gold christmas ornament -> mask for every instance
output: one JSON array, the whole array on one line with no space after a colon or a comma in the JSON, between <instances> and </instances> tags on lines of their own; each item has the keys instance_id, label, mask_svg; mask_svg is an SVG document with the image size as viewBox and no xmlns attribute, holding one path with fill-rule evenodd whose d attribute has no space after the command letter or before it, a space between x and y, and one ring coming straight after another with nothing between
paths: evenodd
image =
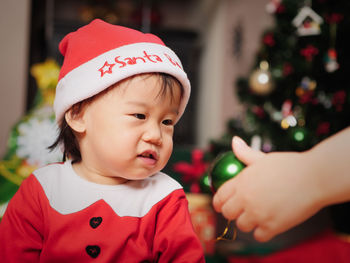
<instances>
[{"instance_id":1,"label":"gold christmas ornament","mask_svg":"<svg viewBox=\"0 0 350 263\"><path fill-rule=\"evenodd\" d=\"M254 94L261 95L266 95L270 93L273 89L274 87L269 69L269 65L267 61L261 61L258 69L254 71L253 72L249 79L249 84L250 88Z\"/></svg>"}]
</instances>

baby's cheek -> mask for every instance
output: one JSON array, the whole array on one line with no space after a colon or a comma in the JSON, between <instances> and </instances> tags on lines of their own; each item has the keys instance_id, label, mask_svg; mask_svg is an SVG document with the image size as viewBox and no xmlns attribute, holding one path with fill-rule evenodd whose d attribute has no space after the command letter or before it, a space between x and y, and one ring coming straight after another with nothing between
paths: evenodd
<instances>
[{"instance_id":1,"label":"baby's cheek","mask_svg":"<svg viewBox=\"0 0 350 263\"><path fill-rule=\"evenodd\" d=\"M162 165L165 166L169 160L171 156L173 148L173 147L172 143L170 146L169 144L167 148L166 146L166 149L163 150L162 155L163 155L162 160Z\"/></svg>"}]
</instances>

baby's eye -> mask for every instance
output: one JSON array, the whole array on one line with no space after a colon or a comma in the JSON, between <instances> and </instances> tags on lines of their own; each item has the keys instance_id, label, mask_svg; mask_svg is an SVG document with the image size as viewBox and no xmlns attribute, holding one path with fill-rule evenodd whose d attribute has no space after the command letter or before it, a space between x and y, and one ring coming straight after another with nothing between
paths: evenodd
<instances>
[{"instance_id":1,"label":"baby's eye","mask_svg":"<svg viewBox=\"0 0 350 263\"><path fill-rule=\"evenodd\" d=\"M134 113L136 114L133 114L134 117L138 119L142 119L140 120L146 119L146 115L144 114Z\"/></svg>"},{"instance_id":2,"label":"baby's eye","mask_svg":"<svg viewBox=\"0 0 350 263\"><path fill-rule=\"evenodd\" d=\"M167 120L163 120L162 123L165 125L170 126L168 125L173 125L173 120L169 119L165 119Z\"/></svg>"}]
</instances>

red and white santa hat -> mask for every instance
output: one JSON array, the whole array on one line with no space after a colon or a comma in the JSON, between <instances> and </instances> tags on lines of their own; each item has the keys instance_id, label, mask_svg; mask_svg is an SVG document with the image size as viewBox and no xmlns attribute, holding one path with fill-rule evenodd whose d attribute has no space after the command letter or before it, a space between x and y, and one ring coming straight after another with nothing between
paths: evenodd
<instances>
[{"instance_id":1,"label":"red and white santa hat","mask_svg":"<svg viewBox=\"0 0 350 263\"><path fill-rule=\"evenodd\" d=\"M54 103L54 108L57 122L59 123L67 110L77 102L82 101L99 93L114 84L124 79L137 74L155 72L166 73L176 78L182 84L184 91L179 110L178 120L183 113L188 102L190 94L190 83L179 59L176 55L170 48L166 47L162 40L152 34L146 34L136 30L116 25L112 25L97 19L74 32L70 33L60 42L59 49L64 57L64 61L60 73L56 90L56 95Z\"/></svg>"}]
</instances>

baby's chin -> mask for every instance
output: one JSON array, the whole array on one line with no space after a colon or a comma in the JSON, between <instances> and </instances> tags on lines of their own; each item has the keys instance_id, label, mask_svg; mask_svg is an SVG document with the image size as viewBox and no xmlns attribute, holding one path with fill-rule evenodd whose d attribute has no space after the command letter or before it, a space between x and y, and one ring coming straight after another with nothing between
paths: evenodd
<instances>
[{"instance_id":1,"label":"baby's chin","mask_svg":"<svg viewBox=\"0 0 350 263\"><path fill-rule=\"evenodd\" d=\"M153 173L144 174L140 175L136 175L123 177L124 179L129 181L136 180L143 180L152 176L158 172L155 172Z\"/></svg>"}]
</instances>

